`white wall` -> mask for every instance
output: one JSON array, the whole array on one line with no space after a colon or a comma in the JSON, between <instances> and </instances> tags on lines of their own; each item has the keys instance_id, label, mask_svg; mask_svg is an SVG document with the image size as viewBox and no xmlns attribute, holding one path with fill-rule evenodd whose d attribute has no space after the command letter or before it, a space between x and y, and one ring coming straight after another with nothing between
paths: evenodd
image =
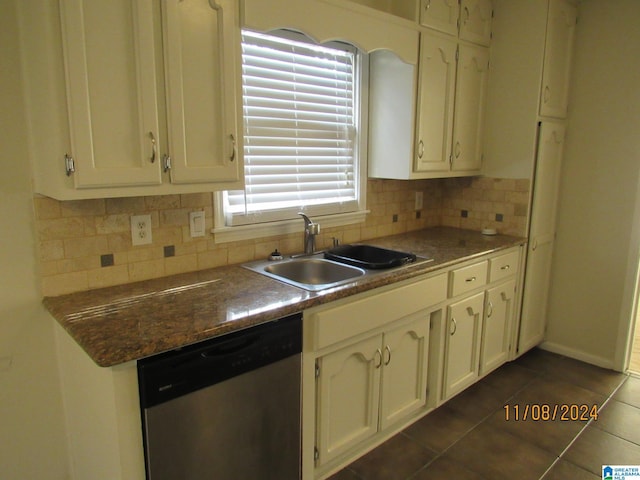
<instances>
[{"instance_id":1,"label":"white wall","mask_svg":"<svg viewBox=\"0 0 640 480\"><path fill-rule=\"evenodd\" d=\"M634 215L640 174L640 11L640 0L585 0L580 4L568 125L558 217L557 241L553 265L546 346L554 350L606 366L616 366L615 358L620 358L620 349L617 345L619 329L628 330L631 309L634 273L637 268L638 239L634 238L640 219Z\"/></svg>"},{"instance_id":2,"label":"white wall","mask_svg":"<svg viewBox=\"0 0 640 480\"><path fill-rule=\"evenodd\" d=\"M56 362L52 321L41 305L39 279L36 268L34 220L27 152L27 144L23 111L17 41L17 23L13 0L0 0L0 144L2 148L0 183L0 438L0 477L5 480L42 479L52 480L69 478L61 398Z\"/></svg>"}]
</instances>

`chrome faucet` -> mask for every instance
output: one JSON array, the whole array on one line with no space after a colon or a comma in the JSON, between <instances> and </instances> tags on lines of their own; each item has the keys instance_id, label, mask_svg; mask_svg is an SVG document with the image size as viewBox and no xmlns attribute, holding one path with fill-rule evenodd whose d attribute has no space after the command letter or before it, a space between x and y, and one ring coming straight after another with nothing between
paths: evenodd
<instances>
[{"instance_id":1,"label":"chrome faucet","mask_svg":"<svg viewBox=\"0 0 640 480\"><path fill-rule=\"evenodd\" d=\"M320 224L314 222L310 220L308 216L301 212L297 214L299 214L303 219L305 223L304 240L304 254L313 254L315 251L315 238L320 232Z\"/></svg>"}]
</instances>

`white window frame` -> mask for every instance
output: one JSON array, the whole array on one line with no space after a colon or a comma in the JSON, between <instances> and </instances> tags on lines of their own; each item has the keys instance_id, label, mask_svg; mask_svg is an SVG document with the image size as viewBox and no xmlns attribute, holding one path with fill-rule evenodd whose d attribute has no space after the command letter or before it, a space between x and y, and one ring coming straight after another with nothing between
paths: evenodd
<instances>
[{"instance_id":1,"label":"white window frame","mask_svg":"<svg viewBox=\"0 0 640 480\"><path fill-rule=\"evenodd\" d=\"M357 141L354 146L356 183L356 188L358 193L357 206L354 211L325 215L312 213L305 209L301 209L324 227L335 227L364 222L367 213L366 206L367 163L368 99L368 58L366 54L359 52L356 58L356 92L355 96L356 104L355 112L358 128ZM280 235L302 231L304 225L301 219L290 219L260 222L260 215L256 219L256 223L231 226L226 225L223 192L216 192L214 199L214 232L216 244L240 240ZM284 36L298 41L302 39L307 42L312 42L309 38L299 33L281 30L277 32L277 36Z\"/></svg>"}]
</instances>

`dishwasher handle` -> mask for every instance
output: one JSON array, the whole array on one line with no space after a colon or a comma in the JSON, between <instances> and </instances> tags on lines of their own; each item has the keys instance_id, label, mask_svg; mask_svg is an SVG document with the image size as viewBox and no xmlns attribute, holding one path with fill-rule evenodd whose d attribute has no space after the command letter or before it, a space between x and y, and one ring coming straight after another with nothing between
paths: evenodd
<instances>
[{"instance_id":1,"label":"dishwasher handle","mask_svg":"<svg viewBox=\"0 0 640 480\"><path fill-rule=\"evenodd\" d=\"M207 359L214 359L222 356L231 355L242 351L250 347L260 341L260 335L249 335L251 336L240 337L232 339L226 342L222 342L205 351L200 352L200 357Z\"/></svg>"}]
</instances>

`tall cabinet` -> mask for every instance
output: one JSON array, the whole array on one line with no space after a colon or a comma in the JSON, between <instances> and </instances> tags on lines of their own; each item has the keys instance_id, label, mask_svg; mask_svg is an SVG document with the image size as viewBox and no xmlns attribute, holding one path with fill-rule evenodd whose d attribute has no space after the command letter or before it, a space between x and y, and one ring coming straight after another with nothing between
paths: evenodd
<instances>
[{"instance_id":1,"label":"tall cabinet","mask_svg":"<svg viewBox=\"0 0 640 480\"><path fill-rule=\"evenodd\" d=\"M570 79L571 57L577 19L577 6L572 0L533 0L514 2L510 0L495 0L494 7L492 50L492 75L488 93L488 103L486 123L484 174L488 176L532 179L528 231L529 240L526 258L520 328L514 335L517 346L516 354L521 354L544 340L549 282L555 235L555 215L560 179Z\"/></svg>"}]
</instances>

